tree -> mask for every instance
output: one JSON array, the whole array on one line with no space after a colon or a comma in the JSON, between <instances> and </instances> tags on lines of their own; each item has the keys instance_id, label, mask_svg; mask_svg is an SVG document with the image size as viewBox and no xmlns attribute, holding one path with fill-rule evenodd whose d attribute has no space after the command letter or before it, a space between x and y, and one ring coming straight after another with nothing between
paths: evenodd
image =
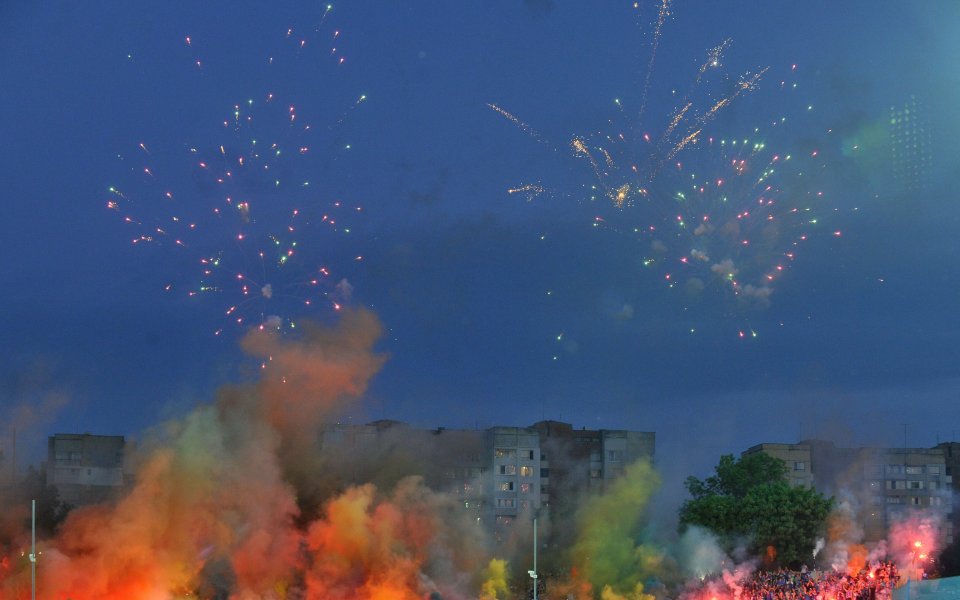
<instances>
[{"instance_id":1,"label":"tree","mask_svg":"<svg viewBox=\"0 0 960 600\"><path fill-rule=\"evenodd\" d=\"M31 500L36 500L36 522L38 534L42 537L49 537L54 535L72 507L60 499L57 487L46 484L44 473L31 466L24 475L18 487L18 494L14 501L29 509ZM27 512L26 522L28 529L30 525L29 512Z\"/></svg>"},{"instance_id":2,"label":"tree","mask_svg":"<svg viewBox=\"0 0 960 600\"><path fill-rule=\"evenodd\" d=\"M956 540L944 548L938 556L938 569L941 577L952 577L960 575L960 540Z\"/></svg>"},{"instance_id":3,"label":"tree","mask_svg":"<svg viewBox=\"0 0 960 600\"><path fill-rule=\"evenodd\" d=\"M738 460L731 455L722 456L713 476L701 481L694 477L687 477L686 486L692 498L684 502L679 513L681 531L692 525L701 526L713 532L729 552L739 543L746 544L747 551L776 565L797 566L811 558L816 539L822 532L833 502L811 488L790 486L785 479L787 468L783 461L762 452L743 456Z\"/></svg>"}]
</instances>

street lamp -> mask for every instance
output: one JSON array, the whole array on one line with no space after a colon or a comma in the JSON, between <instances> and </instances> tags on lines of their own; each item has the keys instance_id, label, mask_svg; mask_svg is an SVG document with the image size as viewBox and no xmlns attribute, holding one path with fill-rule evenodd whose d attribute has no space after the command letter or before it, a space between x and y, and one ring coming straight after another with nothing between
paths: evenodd
<instances>
[{"instance_id":1,"label":"street lamp","mask_svg":"<svg viewBox=\"0 0 960 600\"><path fill-rule=\"evenodd\" d=\"M911 555L911 562L907 577L906 592L907 600L909 600L911 596L910 591L910 583L913 576L913 572L917 570L916 561L918 557L922 559L926 556L919 553L922 547L922 543L919 539L913 543L914 549Z\"/></svg>"},{"instance_id":2,"label":"street lamp","mask_svg":"<svg viewBox=\"0 0 960 600\"><path fill-rule=\"evenodd\" d=\"M533 523L533 570L528 570L528 574L533 581L533 594L532 596L533 600L537 600L537 588L538 584L537 563L537 518L534 516Z\"/></svg>"},{"instance_id":3,"label":"street lamp","mask_svg":"<svg viewBox=\"0 0 960 600\"><path fill-rule=\"evenodd\" d=\"M31 599L36 600L36 564L37 560L36 547L36 501L34 498L31 502L31 551L29 555L29 560L31 564Z\"/></svg>"}]
</instances>

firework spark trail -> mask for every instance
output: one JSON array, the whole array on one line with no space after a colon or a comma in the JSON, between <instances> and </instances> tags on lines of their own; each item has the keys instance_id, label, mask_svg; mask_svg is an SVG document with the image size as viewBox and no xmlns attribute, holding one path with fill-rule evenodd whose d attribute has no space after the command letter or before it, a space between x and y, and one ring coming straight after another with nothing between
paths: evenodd
<instances>
[{"instance_id":1,"label":"firework spark trail","mask_svg":"<svg viewBox=\"0 0 960 600\"><path fill-rule=\"evenodd\" d=\"M545 189L539 184L523 184L513 188L508 188L507 193L510 194L515 194L520 193L526 195L528 202L545 192Z\"/></svg>"},{"instance_id":2,"label":"firework spark trail","mask_svg":"<svg viewBox=\"0 0 960 600\"><path fill-rule=\"evenodd\" d=\"M841 236L840 230L825 228L825 220L839 210L826 192L827 181L819 181L833 155L811 147L811 133L821 129L811 105L804 101L801 108L796 85L782 85L753 100L790 114L771 119L759 117L764 127L750 128L747 136L730 138L714 137L723 128L712 123L735 99L755 90L764 71L743 76L734 90L696 116L691 109L680 108L667 126L671 131L685 131L681 122L696 125L659 160L662 167L645 174L631 159L629 144L593 145L579 135L574 140L574 156L587 161L597 189L610 201L610 211L598 206L592 226L637 239L639 243L643 267L659 272L667 288L677 290L686 310L710 298L722 305L731 302L724 311L725 318L743 322L735 331L740 338L757 337L749 314L770 305L776 286L807 242ZM819 141L831 149L835 145L826 137ZM621 139L618 135L605 135L606 141Z\"/></svg>"},{"instance_id":3,"label":"firework spark trail","mask_svg":"<svg viewBox=\"0 0 960 600\"><path fill-rule=\"evenodd\" d=\"M513 114L507 111L501 107L495 104L487 103L488 107L508 120L538 142L544 143L549 145L547 141L534 129L529 125L521 120Z\"/></svg>"},{"instance_id":4,"label":"firework spark trail","mask_svg":"<svg viewBox=\"0 0 960 600\"><path fill-rule=\"evenodd\" d=\"M648 95L655 62L663 27L668 16L670 16L670 6L671 0L662 0L659 10L656 24L654 29L651 52L647 66L644 83L642 89L640 106L637 117L637 122L642 122L647 103Z\"/></svg>"},{"instance_id":5,"label":"firework spark trail","mask_svg":"<svg viewBox=\"0 0 960 600\"><path fill-rule=\"evenodd\" d=\"M121 157L125 162L144 163L142 167L130 167L130 182L109 188L108 209L119 213L123 222L135 231L130 241L136 245L157 245L178 248L177 263L189 257L198 269L194 274L171 276L164 290L196 298L215 295L225 299L224 315L237 325L294 327L298 316L322 303L336 310L348 299L335 290L328 259L320 260L317 240L328 242L348 236L363 207L349 207L338 199L323 200L324 191L311 188L311 179L327 172L330 162L350 149L331 135L324 139L283 96L272 91L233 105L219 132L200 143L187 144L190 152L184 157L163 152L141 140L137 156ZM340 38L340 29L328 33L323 26L333 8L328 4L316 24L300 36L292 26L283 35L281 60L268 59L266 69L275 75L284 63L295 69L314 45L321 54L330 50L322 62L336 70L343 62L342 53L332 44ZM324 131L337 133L367 98L360 94ZM194 53L197 41L186 35L185 44ZM342 290L350 285L341 277Z\"/></svg>"},{"instance_id":6,"label":"firework spark trail","mask_svg":"<svg viewBox=\"0 0 960 600\"><path fill-rule=\"evenodd\" d=\"M768 71L769 66L756 73L742 76L734 92L718 101L702 114L695 117L689 130L666 154L651 174L654 178L664 164L672 160L682 151L690 145L696 143L703 128L706 124L717 117L721 110L728 106L742 94L755 90L761 77ZM664 140L669 142L665 135Z\"/></svg>"}]
</instances>

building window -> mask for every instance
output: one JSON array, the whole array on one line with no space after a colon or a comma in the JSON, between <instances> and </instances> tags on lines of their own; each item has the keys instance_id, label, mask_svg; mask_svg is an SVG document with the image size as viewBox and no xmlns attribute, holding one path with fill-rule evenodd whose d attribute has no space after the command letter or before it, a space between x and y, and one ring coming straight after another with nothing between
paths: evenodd
<instances>
[{"instance_id":1,"label":"building window","mask_svg":"<svg viewBox=\"0 0 960 600\"><path fill-rule=\"evenodd\" d=\"M887 496L886 499L887 504L900 504L901 502L901 497L897 496Z\"/></svg>"},{"instance_id":2,"label":"building window","mask_svg":"<svg viewBox=\"0 0 960 600\"><path fill-rule=\"evenodd\" d=\"M515 499L509 498L497 498L496 503L497 508L516 508L516 503Z\"/></svg>"},{"instance_id":3,"label":"building window","mask_svg":"<svg viewBox=\"0 0 960 600\"><path fill-rule=\"evenodd\" d=\"M525 477L532 477L533 475L533 467L529 466L521 466L520 469L520 476Z\"/></svg>"},{"instance_id":4,"label":"building window","mask_svg":"<svg viewBox=\"0 0 960 600\"><path fill-rule=\"evenodd\" d=\"M535 458L535 450L528 450L530 451L525 451L527 454L527 459L532 460L536 459Z\"/></svg>"},{"instance_id":5,"label":"building window","mask_svg":"<svg viewBox=\"0 0 960 600\"><path fill-rule=\"evenodd\" d=\"M541 468L540 471L540 476L542 479L549 478L550 474L550 469L548 468Z\"/></svg>"},{"instance_id":6,"label":"building window","mask_svg":"<svg viewBox=\"0 0 960 600\"><path fill-rule=\"evenodd\" d=\"M500 491L513 491L514 489L514 482L510 481L512 482L500 482L499 487Z\"/></svg>"},{"instance_id":7,"label":"building window","mask_svg":"<svg viewBox=\"0 0 960 600\"><path fill-rule=\"evenodd\" d=\"M540 489L540 493L543 494L548 494L549 492L549 486L545 484L541 484Z\"/></svg>"},{"instance_id":8,"label":"building window","mask_svg":"<svg viewBox=\"0 0 960 600\"><path fill-rule=\"evenodd\" d=\"M542 452L541 451L540 457L541 461L545 461L548 460L547 454Z\"/></svg>"},{"instance_id":9,"label":"building window","mask_svg":"<svg viewBox=\"0 0 960 600\"><path fill-rule=\"evenodd\" d=\"M910 504L915 505L920 505L921 501L920 497L916 496L911 496L910 499Z\"/></svg>"},{"instance_id":10,"label":"building window","mask_svg":"<svg viewBox=\"0 0 960 600\"><path fill-rule=\"evenodd\" d=\"M909 486L909 489L915 490L918 489L923 489L923 482L921 481L910 481L908 482Z\"/></svg>"},{"instance_id":11,"label":"building window","mask_svg":"<svg viewBox=\"0 0 960 600\"><path fill-rule=\"evenodd\" d=\"M609 450L607 453L607 458L608 462L619 462L623 460L623 450Z\"/></svg>"},{"instance_id":12,"label":"building window","mask_svg":"<svg viewBox=\"0 0 960 600\"><path fill-rule=\"evenodd\" d=\"M941 472L940 465L928 465L927 468L927 473L933 475L939 475Z\"/></svg>"},{"instance_id":13,"label":"building window","mask_svg":"<svg viewBox=\"0 0 960 600\"><path fill-rule=\"evenodd\" d=\"M590 477L591 478L595 479L600 478L602 477L602 473L601 469L590 469L589 473Z\"/></svg>"},{"instance_id":14,"label":"building window","mask_svg":"<svg viewBox=\"0 0 960 600\"><path fill-rule=\"evenodd\" d=\"M904 473L904 465L886 465L886 475L900 475Z\"/></svg>"},{"instance_id":15,"label":"building window","mask_svg":"<svg viewBox=\"0 0 960 600\"><path fill-rule=\"evenodd\" d=\"M530 492L531 488L531 484L527 483L524 483L520 484L520 492L525 494Z\"/></svg>"},{"instance_id":16,"label":"building window","mask_svg":"<svg viewBox=\"0 0 960 600\"><path fill-rule=\"evenodd\" d=\"M520 510L525 510L523 511L529 510L530 505L528 500L521 500L520 503Z\"/></svg>"},{"instance_id":17,"label":"building window","mask_svg":"<svg viewBox=\"0 0 960 600\"><path fill-rule=\"evenodd\" d=\"M928 482L927 487L931 490L937 490L939 486L937 481L932 481Z\"/></svg>"},{"instance_id":18,"label":"building window","mask_svg":"<svg viewBox=\"0 0 960 600\"><path fill-rule=\"evenodd\" d=\"M796 471L804 471L805 469L805 462L801 461L795 461L793 467L795 472Z\"/></svg>"},{"instance_id":19,"label":"building window","mask_svg":"<svg viewBox=\"0 0 960 600\"><path fill-rule=\"evenodd\" d=\"M516 456L516 450L509 448L495 448L495 455L497 458L512 457Z\"/></svg>"},{"instance_id":20,"label":"building window","mask_svg":"<svg viewBox=\"0 0 960 600\"><path fill-rule=\"evenodd\" d=\"M923 475L923 466L906 466L906 474L911 475Z\"/></svg>"},{"instance_id":21,"label":"building window","mask_svg":"<svg viewBox=\"0 0 960 600\"><path fill-rule=\"evenodd\" d=\"M500 475L516 475L516 465L500 465Z\"/></svg>"},{"instance_id":22,"label":"building window","mask_svg":"<svg viewBox=\"0 0 960 600\"><path fill-rule=\"evenodd\" d=\"M906 486L907 482L904 480L886 480L886 490L900 490L907 489Z\"/></svg>"}]
</instances>

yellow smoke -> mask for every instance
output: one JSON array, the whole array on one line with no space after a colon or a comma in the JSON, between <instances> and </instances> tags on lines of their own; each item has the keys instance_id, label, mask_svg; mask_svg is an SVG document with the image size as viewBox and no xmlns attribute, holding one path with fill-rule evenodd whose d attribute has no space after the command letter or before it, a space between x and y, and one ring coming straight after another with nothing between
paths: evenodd
<instances>
[{"instance_id":1,"label":"yellow smoke","mask_svg":"<svg viewBox=\"0 0 960 600\"><path fill-rule=\"evenodd\" d=\"M492 558L484 572L484 581L481 588L480 600L496 600L505 598L508 592L507 567L507 561L502 559Z\"/></svg>"},{"instance_id":2,"label":"yellow smoke","mask_svg":"<svg viewBox=\"0 0 960 600\"><path fill-rule=\"evenodd\" d=\"M601 594L601 600L655 600L655 596L643 592L644 588L641 583L637 583L632 591L627 593L621 594L614 591L612 589L609 585L605 585Z\"/></svg>"}]
</instances>

